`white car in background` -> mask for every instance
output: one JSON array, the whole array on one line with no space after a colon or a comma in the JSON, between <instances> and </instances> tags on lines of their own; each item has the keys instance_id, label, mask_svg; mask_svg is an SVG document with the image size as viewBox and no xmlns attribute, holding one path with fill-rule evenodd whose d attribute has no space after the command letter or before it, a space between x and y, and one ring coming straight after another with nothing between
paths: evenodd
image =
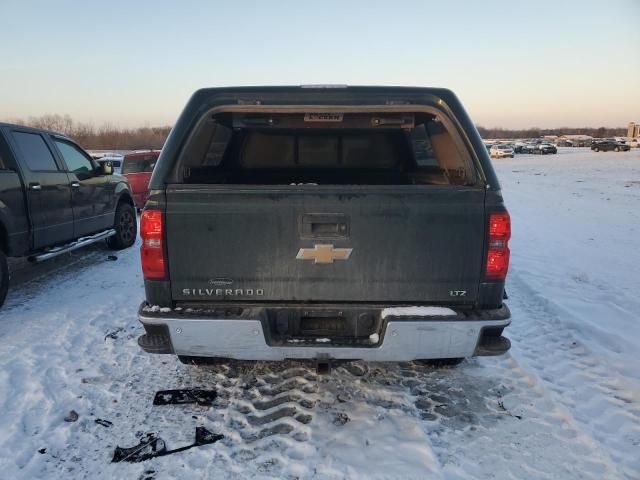
<instances>
[{"instance_id":1,"label":"white car in background","mask_svg":"<svg viewBox=\"0 0 640 480\"><path fill-rule=\"evenodd\" d=\"M515 152L513 147L509 145L505 145L497 144L499 145L494 145L490 148L489 153L492 158L501 158L508 157L513 158Z\"/></svg>"},{"instance_id":2,"label":"white car in background","mask_svg":"<svg viewBox=\"0 0 640 480\"><path fill-rule=\"evenodd\" d=\"M114 174L121 174L121 170L124 156L120 154L108 153L96 159L96 161L100 164L107 162L111 162L113 169Z\"/></svg>"},{"instance_id":3,"label":"white car in background","mask_svg":"<svg viewBox=\"0 0 640 480\"><path fill-rule=\"evenodd\" d=\"M632 148L640 148L640 138L632 138L625 141L626 145L627 145Z\"/></svg>"}]
</instances>

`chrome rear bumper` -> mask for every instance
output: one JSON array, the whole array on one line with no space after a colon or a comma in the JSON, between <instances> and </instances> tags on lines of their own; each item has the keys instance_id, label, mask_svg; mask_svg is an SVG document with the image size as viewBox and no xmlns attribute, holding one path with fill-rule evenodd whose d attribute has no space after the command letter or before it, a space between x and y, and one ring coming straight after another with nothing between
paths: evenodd
<instances>
[{"instance_id":1,"label":"chrome rear bumper","mask_svg":"<svg viewBox=\"0 0 640 480\"><path fill-rule=\"evenodd\" d=\"M287 359L325 359L379 361L409 361L419 359L460 358L478 355L498 355L509 350L509 341L502 336L501 348L486 349L483 334L484 329L505 327L510 323L508 309L503 308L499 319L488 319L486 314L476 319L462 319L455 317L416 317L389 319L384 325L378 342L369 346L333 346L324 339L313 344L295 345L269 345L260 319L193 318L171 312L158 315L146 311L141 307L138 317L148 333L139 339L140 347L151 353L174 353L178 355L202 357L222 357L240 360L256 360L279 361ZM494 336L492 344L496 344Z\"/></svg>"}]
</instances>

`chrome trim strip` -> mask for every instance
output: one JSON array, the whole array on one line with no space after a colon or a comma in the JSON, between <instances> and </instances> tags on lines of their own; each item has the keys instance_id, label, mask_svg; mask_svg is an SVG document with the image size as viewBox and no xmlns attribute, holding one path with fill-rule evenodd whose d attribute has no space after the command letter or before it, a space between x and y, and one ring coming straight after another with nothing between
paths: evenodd
<instances>
[{"instance_id":1,"label":"chrome trim strip","mask_svg":"<svg viewBox=\"0 0 640 480\"><path fill-rule=\"evenodd\" d=\"M44 253L32 256L29 257L29 260L36 263L50 259L65 253L67 253L86 246L106 239L116 234L116 229L110 229L94 235L81 238L74 242L63 246L52 249Z\"/></svg>"}]
</instances>

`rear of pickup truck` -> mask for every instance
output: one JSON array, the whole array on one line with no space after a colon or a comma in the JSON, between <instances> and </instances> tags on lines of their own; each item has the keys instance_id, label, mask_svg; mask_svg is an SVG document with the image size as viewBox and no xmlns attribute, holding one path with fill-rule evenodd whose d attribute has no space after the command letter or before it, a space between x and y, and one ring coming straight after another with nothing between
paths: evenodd
<instances>
[{"instance_id":1,"label":"rear of pickup truck","mask_svg":"<svg viewBox=\"0 0 640 480\"><path fill-rule=\"evenodd\" d=\"M149 199L141 217L141 256L147 296L138 313L146 332L138 343L148 353L173 353L184 359L282 360L286 359L398 361L461 358L505 353L510 343L502 334L510 319L509 311L502 301L509 258L510 220L484 145L456 97L445 89L374 87L249 87L199 90L188 103L164 147L151 179Z\"/></svg>"}]
</instances>

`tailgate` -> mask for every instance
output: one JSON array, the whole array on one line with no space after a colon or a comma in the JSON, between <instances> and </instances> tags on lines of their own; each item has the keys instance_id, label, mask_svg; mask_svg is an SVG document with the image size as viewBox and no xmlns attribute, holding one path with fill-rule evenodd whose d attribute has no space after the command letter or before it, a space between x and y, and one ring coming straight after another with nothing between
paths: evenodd
<instances>
[{"instance_id":1,"label":"tailgate","mask_svg":"<svg viewBox=\"0 0 640 480\"><path fill-rule=\"evenodd\" d=\"M148 191L148 187L151 176L151 172L142 172L140 173L130 173L125 175L130 185L132 192L136 194L144 193Z\"/></svg>"},{"instance_id":2,"label":"tailgate","mask_svg":"<svg viewBox=\"0 0 640 480\"><path fill-rule=\"evenodd\" d=\"M475 187L429 186L299 186L284 187L205 185L171 185L167 190L167 247L173 301L275 301L433 303L460 304L471 303L476 299L481 273L485 231L484 206L484 189Z\"/></svg>"}]
</instances>

